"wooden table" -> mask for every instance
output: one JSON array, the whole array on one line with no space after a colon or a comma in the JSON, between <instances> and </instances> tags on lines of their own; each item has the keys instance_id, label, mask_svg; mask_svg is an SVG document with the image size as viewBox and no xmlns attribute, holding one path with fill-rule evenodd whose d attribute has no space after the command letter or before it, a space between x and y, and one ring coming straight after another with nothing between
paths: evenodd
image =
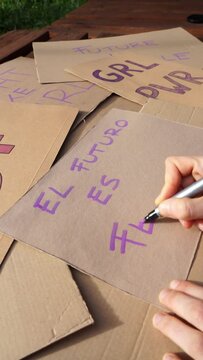
<instances>
[{"instance_id":1,"label":"wooden table","mask_svg":"<svg viewBox=\"0 0 203 360\"><path fill-rule=\"evenodd\" d=\"M195 24L187 22L187 17L192 14L203 14L203 0L125 0L89 0L84 5L68 14L63 18L59 19L49 26L39 30L21 30L8 32L0 37L0 63L9 60L18 56L32 56L32 41L61 40L72 40L97 37L137 33L155 30L177 27L182 27L201 40L203 40L203 24Z\"/></svg>"}]
</instances>

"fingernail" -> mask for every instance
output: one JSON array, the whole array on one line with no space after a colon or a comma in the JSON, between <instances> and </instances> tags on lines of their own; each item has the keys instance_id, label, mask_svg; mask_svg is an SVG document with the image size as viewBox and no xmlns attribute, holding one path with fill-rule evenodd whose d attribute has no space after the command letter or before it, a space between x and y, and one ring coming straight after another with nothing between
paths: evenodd
<instances>
[{"instance_id":1,"label":"fingernail","mask_svg":"<svg viewBox=\"0 0 203 360\"><path fill-rule=\"evenodd\" d=\"M152 322L153 320L153 323L154 327L158 328L159 326L159 325L165 316L165 314L163 313L156 313L154 316Z\"/></svg>"},{"instance_id":2,"label":"fingernail","mask_svg":"<svg viewBox=\"0 0 203 360\"><path fill-rule=\"evenodd\" d=\"M175 289L180 285L180 281L176 280L174 280L170 282L170 287L171 289Z\"/></svg>"},{"instance_id":3,"label":"fingernail","mask_svg":"<svg viewBox=\"0 0 203 360\"><path fill-rule=\"evenodd\" d=\"M176 359L175 355L173 354L168 354L170 353L166 354L165 354L163 358L163 360L172 360Z\"/></svg>"},{"instance_id":4,"label":"fingernail","mask_svg":"<svg viewBox=\"0 0 203 360\"><path fill-rule=\"evenodd\" d=\"M166 200L162 202L161 202L158 207L161 215L167 216L170 212L171 208L170 200Z\"/></svg>"},{"instance_id":5,"label":"fingernail","mask_svg":"<svg viewBox=\"0 0 203 360\"><path fill-rule=\"evenodd\" d=\"M164 300L166 297L167 295L168 297L169 291L168 289L164 289L160 292L159 297L160 302L164 302Z\"/></svg>"},{"instance_id":6,"label":"fingernail","mask_svg":"<svg viewBox=\"0 0 203 360\"><path fill-rule=\"evenodd\" d=\"M160 202L160 194L155 200L155 204L158 205Z\"/></svg>"},{"instance_id":7,"label":"fingernail","mask_svg":"<svg viewBox=\"0 0 203 360\"><path fill-rule=\"evenodd\" d=\"M203 231L203 224L199 224L198 226L199 230Z\"/></svg>"}]
</instances>

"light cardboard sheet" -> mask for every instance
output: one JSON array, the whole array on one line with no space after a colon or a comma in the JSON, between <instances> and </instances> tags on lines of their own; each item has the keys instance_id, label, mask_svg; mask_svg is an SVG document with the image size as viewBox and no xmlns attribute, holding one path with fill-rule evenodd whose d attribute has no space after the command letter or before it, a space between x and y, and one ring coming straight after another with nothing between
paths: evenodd
<instances>
[{"instance_id":1,"label":"light cardboard sheet","mask_svg":"<svg viewBox=\"0 0 203 360\"><path fill-rule=\"evenodd\" d=\"M48 84L42 85L38 82L33 58L32 59L21 57L5 63L0 66L0 101L6 101L10 103L18 102L23 103L34 103L42 105L65 105L77 107L81 113L85 113L85 115L93 110L96 106L110 95L109 91L101 88L92 83L81 81L76 83Z\"/></svg>"},{"instance_id":2,"label":"light cardboard sheet","mask_svg":"<svg viewBox=\"0 0 203 360\"><path fill-rule=\"evenodd\" d=\"M15 242L13 246L1 268L0 285L0 316L1 320L0 335L0 343L1 359L12 360L18 360L71 334L91 324L93 320L82 298L69 269L64 262L63 262L28 246Z\"/></svg>"},{"instance_id":3,"label":"light cardboard sheet","mask_svg":"<svg viewBox=\"0 0 203 360\"><path fill-rule=\"evenodd\" d=\"M82 78L95 83L127 99L143 105L150 99L156 99L194 106L202 107L203 87L203 70L193 67L191 67L177 63L172 63L160 61L156 58L136 55L131 52L127 52L123 55L119 54L104 58L98 61L93 61L85 63L81 66L71 66L66 70L78 75Z\"/></svg>"},{"instance_id":4,"label":"light cardboard sheet","mask_svg":"<svg viewBox=\"0 0 203 360\"><path fill-rule=\"evenodd\" d=\"M174 154L200 154L202 148L203 132L198 128L165 121L143 114L118 110L112 110L95 129L91 131L70 151L9 211L0 218L0 228L3 232L62 259L80 270L98 277L115 286L149 302L156 303L159 290L173 278L186 278L195 255L200 236L198 229L184 230L178 222L173 222L173 232L171 232L171 221L161 221L154 224L143 224L143 218L154 205L154 199L159 192L163 182L164 172L163 165L166 157Z\"/></svg>"},{"instance_id":5,"label":"light cardboard sheet","mask_svg":"<svg viewBox=\"0 0 203 360\"><path fill-rule=\"evenodd\" d=\"M104 38L71 41L43 42L39 42L33 43L34 54L39 81L42 83L48 83L74 81L80 81L81 79L71 74L64 73L64 68L75 65L81 66L85 61L98 60L106 56L110 56L115 53L119 52L122 54L130 50L137 54L143 54L147 56L156 56L160 60L172 62L178 62L202 68L201 55L203 52L201 41L196 38L182 28L173 28L175 29L162 30L129 35Z\"/></svg>"},{"instance_id":6,"label":"light cardboard sheet","mask_svg":"<svg viewBox=\"0 0 203 360\"><path fill-rule=\"evenodd\" d=\"M91 312L94 316L95 324L84 331L76 334L70 338L65 339L31 357L30 360L56 360L72 359L83 360L110 360L125 359L142 360L160 360L166 352L174 352L183 356L182 350L161 333L152 327L152 318L154 314L158 309L154 306L139 300L134 297L123 292L94 277L87 276L75 270L73 274ZM160 116L164 119L186 123L203 127L203 109L162 102L158 101L151 101L143 107L142 111L152 115ZM189 274L189 279L194 281L203 282L203 243L202 239ZM80 135L80 126L75 131L75 139ZM173 223L171 223L171 232L173 229Z\"/></svg>"},{"instance_id":7,"label":"light cardboard sheet","mask_svg":"<svg viewBox=\"0 0 203 360\"><path fill-rule=\"evenodd\" d=\"M1 201L0 212L1 216L6 211L36 182L48 171L54 160L70 128L74 121L78 111L70 106L65 108L58 106L45 105L44 107L32 104L10 104L6 102L0 102L1 115L0 154L1 161L0 174L0 197ZM0 238L0 262L2 262L12 242L11 238L6 238L5 236Z\"/></svg>"}]
</instances>

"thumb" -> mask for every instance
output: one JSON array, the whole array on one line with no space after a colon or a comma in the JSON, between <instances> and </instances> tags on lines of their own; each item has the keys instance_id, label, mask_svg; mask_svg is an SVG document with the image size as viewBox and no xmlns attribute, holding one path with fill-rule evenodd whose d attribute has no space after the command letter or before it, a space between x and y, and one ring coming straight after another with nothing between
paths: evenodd
<instances>
[{"instance_id":1,"label":"thumb","mask_svg":"<svg viewBox=\"0 0 203 360\"><path fill-rule=\"evenodd\" d=\"M171 198L162 202L158 207L160 214L165 217L168 217L180 220L188 220L203 219L203 197L199 197L201 198L189 199L191 198L185 198L181 199Z\"/></svg>"}]
</instances>

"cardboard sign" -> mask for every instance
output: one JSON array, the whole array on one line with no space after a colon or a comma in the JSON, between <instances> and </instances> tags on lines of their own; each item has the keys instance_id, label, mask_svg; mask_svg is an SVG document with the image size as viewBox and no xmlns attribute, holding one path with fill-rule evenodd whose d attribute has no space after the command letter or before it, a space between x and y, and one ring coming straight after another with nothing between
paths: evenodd
<instances>
[{"instance_id":1,"label":"cardboard sign","mask_svg":"<svg viewBox=\"0 0 203 360\"><path fill-rule=\"evenodd\" d=\"M0 103L1 120L0 147L1 168L0 169L0 213L1 215L9 209L19 198L23 196L32 185L49 169L59 150L77 114L77 109L71 108L65 108L57 106L42 106L31 104L16 104Z\"/></svg>"},{"instance_id":2,"label":"cardboard sign","mask_svg":"<svg viewBox=\"0 0 203 360\"><path fill-rule=\"evenodd\" d=\"M77 110L70 107L63 108L58 106L47 106L42 107L33 104L16 104L0 103L1 116L0 151L0 161L1 165L0 170L0 213L1 215L6 211L36 182L48 171L54 160L77 114ZM0 264L3 260L12 243L12 239L0 235Z\"/></svg>"},{"instance_id":3,"label":"cardboard sign","mask_svg":"<svg viewBox=\"0 0 203 360\"><path fill-rule=\"evenodd\" d=\"M37 79L36 71L33 59L25 58L21 57L3 64L0 67L0 101L7 101L10 103L16 102L25 103L34 103L42 105L65 105L77 107L81 112L86 114L92 111L96 106L111 94L107 91L91 83L82 81L75 83L53 84L40 85Z\"/></svg>"},{"instance_id":4,"label":"cardboard sign","mask_svg":"<svg viewBox=\"0 0 203 360\"><path fill-rule=\"evenodd\" d=\"M202 42L196 38L182 28L175 28L173 29L154 31L137 34L95 39L69 41L45 42L33 43L34 54L39 81L43 83L75 81L80 81L81 79L71 74L64 73L64 68L76 65L81 65L85 62L93 60L98 60L106 56L110 56L115 53L119 53L123 54L127 51L133 51L134 54L143 54L147 56L153 56L158 57L160 61L178 62L193 66L202 67L201 56L203 52Z\"/></svg>"},{"instance_id":5,"label":"cardboard sign","mask_svg":"<svg viewBox=\"0 0 203 360\"><path fill-rule=\"evenodd\" d=\"M113 110L69 152L11 209L0 220L0 228L3 232L62 259L80 270L96 276L115 286L149 302L156 303L159 290L173 278L186 278L195 254L200 236L198 229L184 230L178 222L162 221L152 224L143 224L143 218L154 206L154 199L158 193L163 182L163 165L166 157L175 154L200 154L202 149L203 131L197 128L169 122L139 113L117 110Z\"/></svg>"},{"instance_id":6,"label":"cardboard sign","mask_svg":"<svg viewBox=\"0 0 203 360\"><path fill-rule=\"evenodd\" d=\"M152 326L152 318L154 314L158 310L157 307L139 300L134 297L119 290L96 278L74 270L73 275L89 307L94 314L95 324L84 331L76 334L74 336L45 349L29 359L46 360L56 360L73 359L77 356L77 360L95 360L95 356L99 360L110 359L127 359L140 360L147 359L160 360L166 352L174 353L183 352L180 348ZM203 126L203 116L201 113L203 109L192 108L183 106L176 104L162 102L158 101L151 101L141 109L143 111L161 116L163 120L167 119L184 123L196 124L202 119L200 126ZM203 278L203 242L201 238L200 245L196 254L189 276L189 280L202 282ZM79 133L79 127L75 130L75 134Z\"/></svg>"},{"instance_id":7,"label":"cardboard sign","mask_svg":"<svg viewBox=\"0 0 203 360\"><path fill-rule=\"evenodd\" d=\"M46 346L91 324L93 320L82 298L75 282L72 277L71 273L66 264L61 261L36 250L26 245L15 242L14 245L1 269L0 284L0 316L1 320L0 335L1 359L20 359Z\"/></svg>"},{"instance_id":8,"label":"cardboard sign","mask_svg":"<svg viewBox=\"0 0 203 360\"><path fill-rule=\"evenodd\" d=\"M81 66L77 66L69 67L66 71L70 71L84 79L87 79L125 98L143 105L150 99L158 99L195 106L202 106L203 88L203 70L190 67L177 63L170 63L164 62L150 56L146 57L136 55L131 52L126 52L125 55L119 55L103 58L102 60L85 63Z\"/></svg>"}]
</instances>

